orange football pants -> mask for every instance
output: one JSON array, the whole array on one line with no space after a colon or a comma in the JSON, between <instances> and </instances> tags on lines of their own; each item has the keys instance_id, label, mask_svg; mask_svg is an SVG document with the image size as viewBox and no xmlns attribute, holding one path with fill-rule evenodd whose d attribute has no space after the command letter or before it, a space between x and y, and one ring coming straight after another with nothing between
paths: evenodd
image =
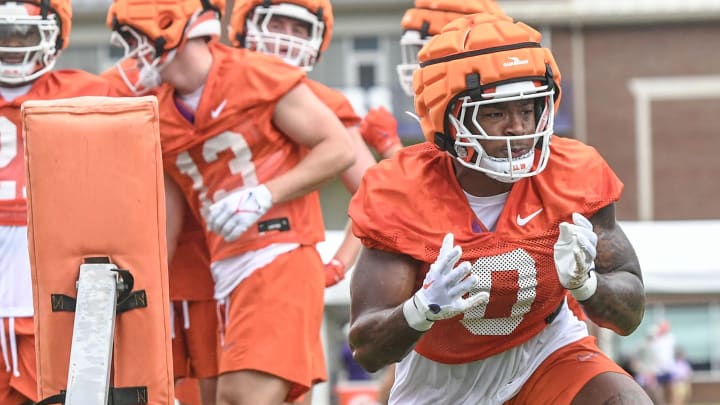
<instances>
[{"instance_id":1,"label":"orange football pants","mask_svg":"<svg viewBox=\"0 0 720 405\"><path fill-rule=\"evenodd\" d=\"M174 379L187 377L202 378L216 377L218 373L218 316L217 303L214 299L205 301L187 301L187 314L183 307L183 301L173 301L174 323L174 331L175 335L172 341ZM186 317L190 328L185 328Z\"/></svg>"},{"instance_id":2,"label":"orange football pants","mask_svg":"<svg viewBox=\"0 0 720 405\"><path fill-rule=\"evenodd\" d=\"M631 378L622 368L601 352L596 343L596 337L589 336L565 346L555 352L544 361L514 398L504 404L507 405L549 404L558 405L566 405L571 403L574 398L591 379L600 374L607 372L613 372L623 374Z\"/></svg>"},{"instance_id":3,"label":"orange football pants","mask_svg":"<svg viewBox=\"0 0 720 405\"><path fill-rule=\"evenodd\" d=\"M10 333L15 335L17 350L17 368L19 376L13 374L11 351L10 345L6 344L8 360L11 364L5 363L4 356L0 356L0 404L7 405L16 405L25 404L29 400L37 401L37 377L33 317L24 317L22 318L14 318L14 332L10 327L9 318L2 318L5 342L10 342Z\"/></svg>"},{"instance_id":4,"label":"orange football pants","mask_svg":"<svg viewBox=\"0 0 720 405\"><path fill-rule=\"evenodd\" d=\"M224 341L220 354L220 373L244 370L256 370L276 376L290 382L292 386L285 401L291 402L309 390L312 384L326 380L326 370L320 334L324 304L324 266L314 246L303 246L281 255L270 264L257 270L234 289L229 298L227 313L225 322Z\"/></svg>"}]
</instances>

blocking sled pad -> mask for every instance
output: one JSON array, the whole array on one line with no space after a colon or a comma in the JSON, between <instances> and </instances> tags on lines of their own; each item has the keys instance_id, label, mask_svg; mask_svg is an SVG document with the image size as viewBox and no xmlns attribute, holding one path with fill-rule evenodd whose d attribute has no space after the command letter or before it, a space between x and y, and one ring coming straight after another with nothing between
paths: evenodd
<instances>
[{"instance_id":1,"label":"blocking sled pad","mask_svg":"<svg viewBox=\"0 0 720 405\"><path fill-rule=\"evenodd\" d=\"M117 403L173 404L173 390L165 227L165 207L157 103L155 97L121 98L99 97L81 97L68 99L24 102L22 111L26 164L29 221L28 232L33 288L38 375L38 390L40 401L66 390L75 313L74 300L80 265L94 258L107 258L120 269L128 270L135 282L131 294L119 296L115 327L110 386L119 393L125 387L131 389L113 397Z\"/></svg>"}]
</instances>

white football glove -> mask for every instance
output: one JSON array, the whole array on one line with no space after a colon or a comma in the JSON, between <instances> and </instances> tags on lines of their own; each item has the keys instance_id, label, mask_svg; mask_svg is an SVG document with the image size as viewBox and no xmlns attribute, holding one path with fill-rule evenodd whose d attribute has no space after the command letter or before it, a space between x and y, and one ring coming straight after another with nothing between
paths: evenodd
<instances>
[{"instance_id":1,"label":"white football glove","mask_svg":"<svg viewBox=\"0 0 720 405\"><path fill-rule=\"evenodd\" d=\"M403 304L403 313L409 325L419 331L427 331L436 320L450 318L479 304L489 302L489 292L479 292L466 298L462 297L468 293L478 284L479 280L471 271L471 263L464 261L455 267L462 254L461 246L454 246L454 237L452 233L448 233L444 238L437 259L431 266L426 276L422 287L409 299Z\"/></svg>"},{"instance_id":2,"label":"white football glove","mask_svg":"<svg viewBox=\"0 0 720 405\"><path fill-rule=\"evenodd\" d=\"M223 237L228 242L235 240L268 211L272 205L272 196L267 187L263 185L247 188L242 188L227 195L210 206L207 221L209 229Z\"/></svg>"},{"instance_id":3,"label":"white football glove","mask_svg":"<svg viewBox=\"0 0 720 405\"><path fill-rule=\"evenodd\" d=\"M560 282L579 301L587 300L594 294L597 288L597 280L594 272L597 243L597 236L593 231L592 223L579 213L573 213L572 218L574 223L563 222L559 225L560 235L554 246L554 255L555 265Z\"/></svg>"}]
</instances>

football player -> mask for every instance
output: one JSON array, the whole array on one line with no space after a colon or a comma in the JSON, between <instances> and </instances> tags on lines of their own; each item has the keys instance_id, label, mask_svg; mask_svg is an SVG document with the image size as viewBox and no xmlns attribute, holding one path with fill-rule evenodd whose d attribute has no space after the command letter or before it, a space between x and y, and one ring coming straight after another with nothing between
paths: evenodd
<instances>
[{"instance_id":1,"label":"football player","mask_svg":"<svg viewBox=\"0 0 720 405\"><path fill-rule=\"evenodd\" d=\"M445 0L441 1L433 0L416 0L413 7L407 9L401 20L401 26L403 33L400 40L401 56L401 62L396 68L401 88L410 97L414 96L412 85L412 75L419 67L417 60L418 53L423 45L435 35L439 34L442 27L456 18L473 13L488 13L501 17L505 17L505 13L494 0ZM366 141L374 146L375 150L385 158L391 157L402 148L402 144L395 144L390 141L394 137L387 134L397 133L398 123L392 114L383 108L372 109L365 117L361 125L361 133ZM381 403L387 403L394 378L394 364L390 364L382 376L379 391L379 399Z\"/></svg>"},{"instance_id":2,"label":"football player","mask_svg":"<svg viewBox=\"0 0 720 405\"><path fill-rule=\"evenodd\" d=\"M168 180L168 222L181 224L182 202L176 199L178 189L206 233L214 284L215 298L222 304L221 340L217 401L223 403L279 403L297 398L326 376L319 333L323 310L324 266L314 246L325 236L316 189L352 165L354 153L343 125L307 86L304 72L274 57L223 45L206 37L219 34L218 9L211 1L115 0L106 16L115 41L126 49L126 59L134 59L138 74L123 73L131 89L156 88L161 114L160 128L164 165ZM128 62L120 60L118 67L125 70ZM171 233L169 241L178 238Z\"/></svg>"},{"instance_id":3,"label":"football player","mask_svg":"<svg viewBox=\"0 0 720 405\"><path fill-rule=\"evenodd\" d=\"M0 148L2 155L0 162L0 262L0 339L2 354L0 361L0 403L9 405L30 403L38 400L31 273L28 254L26 188L23 138L21 120L21 104L27 100L66 98L80 96L111 96L111 87L99 77L77 70L52 70L59 54L67 47L70 35L72 11L69 0L25 1L0 1Z\"/></svg>"},{"instance_id":4,"label":"football player","mask_svg":"<svg viewBox=\"0 0 720 405\"><path fill-rule=\"evenodd\" d=\"M351 344L356 360L370 372L398 361L390 403L565 404L652 403L637 383L599 350L583 323L570 313L565 298L568 290L594 322L627 336L640 324L644 310L644 292L640 268L634 251L615 219L615 203L621 196L623 185L596 150L579 142L552 135L555 113L561 95L560 74L550 50L541 46L541 34L522 23L484 13L457 18L424 46L419 55L420 69L414 73L415 107L427 142L403 149L395 157L369 169L349 208L354 232L364 243L351 283Z\"/></svg>"},{"instance_id":5,"label":"football player","mask_svg":"<svg viewBox=\"0 0 720 405\"><path fill-rule=\"evenodd\" d=\"M473 0L469 1L457 0L415 0L414 7L408 9L403 16L401 23L403 31L400 42L401 54L401 63L397 67L397 71L401 88L410 97L414 96L412 84L412 75L418 67L417 55L421 47L431 38L440 32L441 28L454 19L463 15L478 13L488 13L504 18L508 18L504 12L494 0ZM390 158L403 147L398 135L397 121L389 111L382 107L378 107L370 110L361 123L360 131L365 141L374 148L376 152L384 158Z\"/></svg>"},{"instance_id":6,"label":"football player","mask_svg":"<svg viewBox=\"0 0 720 405\"><path fill-rule=\"evenodd\" d=\"M414 6L406 11L401 20L401 25L403 32L400 40L401 56L401 62L396 68L401 87L408 97L414 97L413 80L413 74L419 68L418 57L419 51L431 38L440 33L442 28L452 21L464 15L480 13L487 13L502 18L510 19L496 2L495 0L472 0L468 1L456 0L415 0Z\"/></svg>"},{"instance_id":7,"label":"football player","mask_svg":"<svg viewBox=\"0 0 720 405\"><path fill-rule=\"evenodd\" d=\"M228 33L230 41L237 47L246 48L279 57L289 64L307 71L311 70L329 45L332 36L333 22L332 7L329 0L235 0ZM361 137L358 126L360 121L349 102L343 94L316 81L308 80L307 85L336 115L344 123L355 150L355 164L339 176L350 194L355 192L366 169L376 163L374 158ZM325 265L326 273L326 287L332 286L344 278L345 272L355 261L360 248L360 241L353 236L349 224L345 230L345 238L332 259Z\"/></svg>"},{"instance_id":8,"label":"football player","mask_svg":"<svg viewBox=\"0 0 720 405\"><path fill-rule=\"evenodd\" d=\"M196 403L195 395L203 405L215 404L218 369L218 337L219 327L212 275L210 271L210 259L204 231L192 213L183 205L184 214L181 229L176 240L168 243L169 260L169 294L171 302L173 374L176 385L175 395L182 405ZM140 66L133 58L128 58L100 74L110 82L117 94L131 96L155 94L158 88L139 84ZM205 38L209 41L218 41L220 34L220 28L211 18L207 25L213 25L211 29L194 30L188 35ZM214 8L209 10L205 18L214 16L218 22L222 16L218 10L225 10L225 0L213 0Z\"/></svg>"}]
</instances>

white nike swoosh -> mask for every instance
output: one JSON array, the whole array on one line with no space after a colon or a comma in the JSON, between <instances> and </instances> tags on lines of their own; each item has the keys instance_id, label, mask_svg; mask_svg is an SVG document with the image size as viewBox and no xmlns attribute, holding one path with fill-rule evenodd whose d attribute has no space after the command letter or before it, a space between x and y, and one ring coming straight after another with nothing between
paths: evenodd
<instances>
[{"instance_id":1,"label":"white nike swoosh","mask_svg":"<svg viewBox=\"0 0 720 405\"><path fill-rule=\"evenodd\" d=\"M516 218L518 226L523 226L525 225L544 210L541 207L540 209L534 212L528 216L524 218L522 218L519 213Z\"/></svg>"},{"instance_id":2,"label":"white nike swoosh","mask_svg":"<svg viewBox=\"0 0 720 405\"><path fill-rule=\"evenodd\" d=\"M595 353L590 353L583 355L579 355L577 356L577 360L581 361L585 361L589 360L595 356Z\"/></svg>"},{"instance_id":3,"label":"white nike swoosh","mask_svg":"<svg viewBox=\"0 0 720 405\"><path fill-rule=\"evenodd\" d=\"M217 118L220 115L227 103L227 99L226 99L221 102L221 104L215 109L211 110L210 114L213 119Z\"/></svg>"}]
</instances>

